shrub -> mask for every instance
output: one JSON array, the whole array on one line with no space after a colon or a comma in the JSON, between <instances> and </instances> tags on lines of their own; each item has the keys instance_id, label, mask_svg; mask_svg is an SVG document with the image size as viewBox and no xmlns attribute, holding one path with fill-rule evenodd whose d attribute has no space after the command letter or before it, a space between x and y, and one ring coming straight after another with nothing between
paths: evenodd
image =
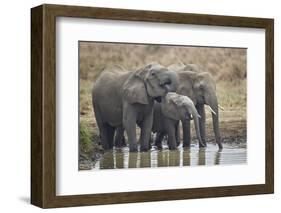
<instances>
[{"instance_id":1,"label":"shrub","mask_svg":"<svg viewBox=\"0 0 281 213\"><path fill-rule=\"evenodd\" d=\"M86 123L81 121L80 124L80 131L79 135L80 133L79 137L80 143L84 145L89 145L91 142L91 132L90 134L89 128Z\"/></svg>"}]
</instances>

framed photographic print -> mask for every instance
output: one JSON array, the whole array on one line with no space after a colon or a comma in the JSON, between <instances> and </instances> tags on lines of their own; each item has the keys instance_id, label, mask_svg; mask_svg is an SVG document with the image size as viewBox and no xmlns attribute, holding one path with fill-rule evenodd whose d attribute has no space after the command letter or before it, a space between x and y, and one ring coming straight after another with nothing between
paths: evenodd
<instances>
[{"instance_id":1,"label":"framed photographic print","mask_svg":"<svg viewBox=\"0 0 281 213\"><path fill-rule=\"evenodd\" d=\"M31 9L31 136L31 203L43 208L169 200L274 193L274 26L273 19L193 14L101 8L55 5L42 5Z\"/></svg>"}]
</instances>

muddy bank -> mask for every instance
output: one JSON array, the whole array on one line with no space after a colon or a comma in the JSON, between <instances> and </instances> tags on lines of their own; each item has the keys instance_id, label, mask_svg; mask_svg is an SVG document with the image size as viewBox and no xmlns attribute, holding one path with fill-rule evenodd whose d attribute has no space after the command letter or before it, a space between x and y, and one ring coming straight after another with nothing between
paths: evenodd
<instances>
[{"instance_id":1,"label":"muddy bank","mask_svg":"<svg viewBox=\"0 0 281 213\"><path fill-rule=\"evenodd\" d=\"M94 134L92 138L92 142L88 143L79 143L79 170L87 170L91 169L97 160L99 160L104 153L103 149L102 148L99 144L100 144L99 138L97 134Z\"/></svg>"}]
</instances>

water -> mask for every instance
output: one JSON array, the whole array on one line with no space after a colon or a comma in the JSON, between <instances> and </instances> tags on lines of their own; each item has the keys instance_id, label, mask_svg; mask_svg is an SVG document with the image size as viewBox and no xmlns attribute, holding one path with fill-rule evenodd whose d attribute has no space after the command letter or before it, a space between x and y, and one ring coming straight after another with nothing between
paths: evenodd
<instances>
[{"instance_id":1,"label":"water","mask_svg":"<svg viewBox=\"0 0 281 213\"><path fill-rule=\"evenodd\" d=\"M157 150L154 146L150 151L146 152L140 152L130 153L128 147L120 148L105 152L100 159L93 164L93 170L106 169L117 169L140 168L146 168L150 167L153 168L157 167L186 166L209 165L227 165L243 164L247 163L247 154L246 143L236 143L224 144L223 150L219 151L217 145L212 143L208 143L207 148L203 148L199 149L197 145L191 146L191 148L186 148L180 147L176 150L170 150L165 147L161 150Z\"/></svg>"}]
</instances>

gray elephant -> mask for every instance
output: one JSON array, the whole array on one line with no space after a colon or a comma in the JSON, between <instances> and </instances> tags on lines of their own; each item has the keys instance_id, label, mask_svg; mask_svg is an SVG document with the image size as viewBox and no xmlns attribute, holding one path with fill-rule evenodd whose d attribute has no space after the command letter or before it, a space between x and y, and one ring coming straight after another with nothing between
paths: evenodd
<instances>
[{"instance_id":1,"label":"gray elephant","mask_svg":"<svg viewBox=\"0 0 281 213\"><path fill-rule=\"evenodd\" d=\"M199 120L200 116L197 111L191 99L186 96L178 94L174 92L169 92L163 99L161 103L155 103L154 108L153 124L152 128L152 132L157 133L155 144L158 148L161 148L161 143L164 135L168 133L168 141L169 149L175 149L179 143L179 131L178 127L180 119L183 122L187 120L189 121L192 119L194 120L195 128L199 142L200 146L204 146L203 142L201 138L199 126Z\"/></svg>"},{"instance_id":2,"label":"gray elephant","mask_svg":"<svg viewBox=\"0 0 281 213\"><path fill-rule=\"evenodd\" d=\"M141 150L145 151L149 149L149 141L152 125L154 100L160 101L161 97L165 96L168 92L175 91L178 85L178 78L176 73L156 63L152 63L135 71L129 72L125 72L103 71L101 75L98 78L92 90L92 98L94 110L98 127L100 131L101 141L102 147L105 149L111 149L113 145L114 134L117 127L125 129L128 137L130 151L137 151L136 124L141 128L140 138Z\"/></svg>"},{"instance_id":3,"label":"gray elephant","mask_svg":"<svg viewBox=\"0 0 281 213\"><path fill-rule=\"evenodd\" d=\"M177 72L179 79L180 83L178 87L177 92L179 94L188 96L193 102L201 118L199 121L200 131L201 135L204 145L206 145L205 122L206 122L205 109L205 105L208 105L212 113L213 127L216 142L221 150L222 148L221 137L219 127L219 109L218 101L216 93L216 86L215 82L210 73L204 72L200 69L196 70L196 66L192 66L194 71L189 71L191 66L187 65L186 66L180 65L177 70L175 65L168 67ZM182 122L183 130L183 146L190 147L190 121L186 120Z\"/></svg>"}]
</instances>

